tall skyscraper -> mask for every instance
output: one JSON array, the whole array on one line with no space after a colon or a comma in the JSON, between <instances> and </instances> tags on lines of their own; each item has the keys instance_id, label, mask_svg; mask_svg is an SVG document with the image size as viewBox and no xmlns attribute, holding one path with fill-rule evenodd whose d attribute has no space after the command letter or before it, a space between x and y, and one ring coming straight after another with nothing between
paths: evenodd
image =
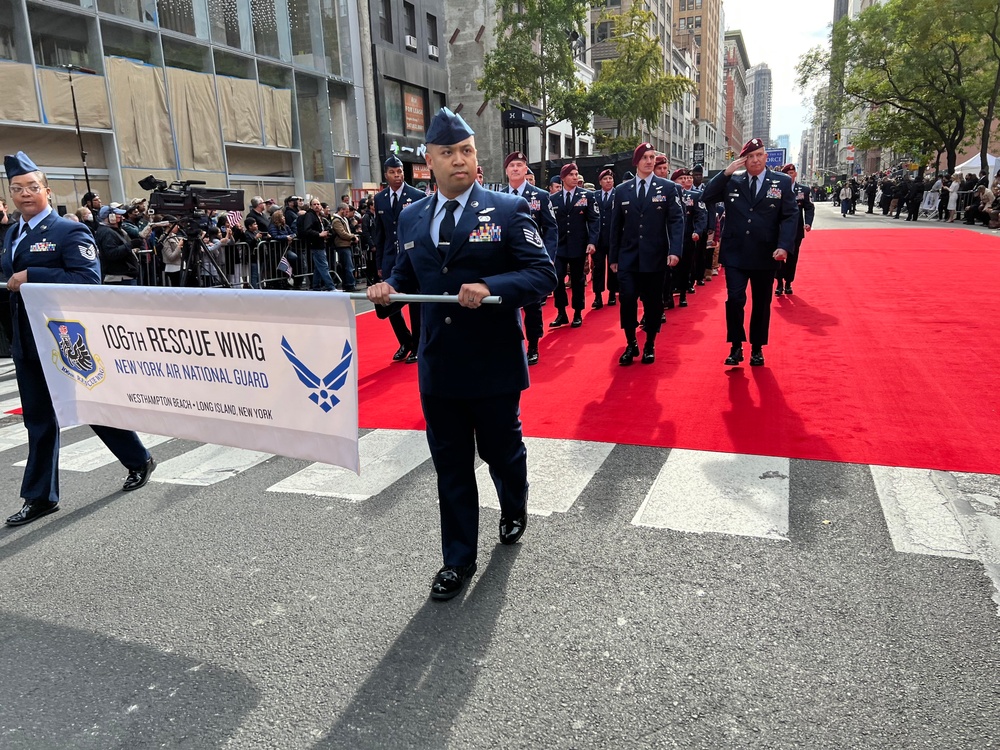
<instances>
[{"instance_id":1,"label":"tall skyscraper","mask_svg":"<svg viewBox=\"0 0 1000 750\"><path fill-rule=\"evenodd\" d=\"M726 31L724 46L724 67L726 79L725 124L725 147L738 154L747 138L758 134L749 134L745 117L745 104L747 93L746 72L750 66L745 44L740 30Z\"/></svg>"},{"instance_id":2,"label":"tall skyscraper","mask_svg":"<svg viewBox=\"0 0 1000 750\"><path fill-rule=\"evenodd\" d=\"M697 125L696 142L705 144L706 165L711 168L723 167L723 158L719 148L722 140L718 131L725 109L720 94L720 82L723 76L722 28L722 0L673 0L673 9L675 20L674 42L680 48L695 49L696 81L698 85L698 93L695 110ZM694 46L684 44L687 36L693 37Z\"/></svg>"},{"instance_id":3,"label":"tall skyscraper","mask_svg":"<svg viewBox=\"0 0 1000 750\"><path fill-rule=\"evenodd\" d=\"M772 75L767 63L759 63L748 70L746 78L747 92L745 107L745 120L750 136L760 138L766 142L770 142L772 103Z\"/></svg>"}]
</instances>

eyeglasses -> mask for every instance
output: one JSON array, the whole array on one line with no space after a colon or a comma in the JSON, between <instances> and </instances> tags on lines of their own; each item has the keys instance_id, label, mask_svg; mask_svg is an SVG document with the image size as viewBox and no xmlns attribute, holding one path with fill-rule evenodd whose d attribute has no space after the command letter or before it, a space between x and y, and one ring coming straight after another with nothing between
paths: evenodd
<instances>
[{"instance_id":1,"label":"eyeglasses","mask_svg":"<svg viewBox=\"0 0 1000 750\"><path fill-rule=\"evenodd\" d=\"M10 186L10 191L12 195L19 195L25 192L28 192L34 194L40 194L45 188L44 186L37 184L33 184L25 186Z\"/></svg>"}]
</instances>

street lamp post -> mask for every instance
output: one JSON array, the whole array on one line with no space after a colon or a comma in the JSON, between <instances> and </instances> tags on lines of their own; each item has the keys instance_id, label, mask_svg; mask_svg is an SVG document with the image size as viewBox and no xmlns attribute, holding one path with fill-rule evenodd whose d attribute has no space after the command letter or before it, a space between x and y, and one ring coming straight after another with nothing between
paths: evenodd
<instances>
[{"instance_id":1,"label":"street lamp post","mask_svg":"<svg viewBox=\"0 0 1000 750\"><path fill-rule=\"evenodd\" d=\"M63 66L66 69L68 74L75 128L78 140L83 168L87 192L91 192L91 188L87 163L87 152L84 147L75 94L75 88L73 84L73 71L96 75L96 71L72 64L67 64Z\"/></svg>"}]
</instances>

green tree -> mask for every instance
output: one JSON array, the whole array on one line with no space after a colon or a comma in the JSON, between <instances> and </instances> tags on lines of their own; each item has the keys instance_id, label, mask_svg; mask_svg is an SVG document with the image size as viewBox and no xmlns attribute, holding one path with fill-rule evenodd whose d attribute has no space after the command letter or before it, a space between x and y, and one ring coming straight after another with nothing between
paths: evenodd
<instances>
[{"instance_id":1,"label":"green tree","mask_svg":"<svg viewBox=\"0 0 1000 750\"><path fill-rule=\"evenodd\" d=\"M613 39L618 57L602 61L600 73L591 90L595 111L617 121L619 135L635 135L640 124L648 128L655 127L665 107L685 94L696 90L695 83L686 77L670 75L664 72L663 49L658 37L650 36L649 31L653 25L654 15L637 3L632 3L627 12L620 14L608 13L604 18L613 22Z\"/></svg>"},{"instance_id":2,"label":"green tree","mask_svg":"<svg viewBox=\"0 0 1000 750\"><path fill-rule=\"evenodd\" d=\"M578 133L589 133L591 128L591 119L594 111L593 98L587 86L577 78L571 85L559 90L552 98L552 108L559 120L563 120L569 122L572 128L572 141L575 145Z\"/></svg>"},{"instance_id":3,"label":"green tree","mask_svg":"<svg viewBox=\"0 0 1000 750\"><path fill-rule=\"evenodd\" d=\"M549 126L567 117L557 107L565 102L564 92L576 88L576 67L569 37L575 32L578 37L583 37L591 5L590 0L497 0L496 9L498 19L495 29L496 47L485 56L483 76L476 83L487 101L495 102L502 108L511 102L533 109L540 128L542 152L540 184L545 184L547 137Z\"/></svg>"}]
</instances>

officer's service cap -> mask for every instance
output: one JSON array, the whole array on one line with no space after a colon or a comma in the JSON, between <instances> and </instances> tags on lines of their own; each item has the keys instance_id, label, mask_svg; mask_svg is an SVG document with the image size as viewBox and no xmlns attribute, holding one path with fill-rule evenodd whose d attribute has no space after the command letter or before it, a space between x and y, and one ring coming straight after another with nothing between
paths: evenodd
<instances>
[{"instance_id":1,"label":"officer's service cap","mask_svg":"<svg viewBox=\"0 0 1000 750\"><path fill-rule=\"evenodd\" d=\"M105 221L110 214L113 213L119 215L123 215L127 212L125 210L107 205L101 208L98 215L98 221Z\"/></svg>"},{"instance_id":2,"label":"officer's service cap","mask_svg":"<svg viewBox=\"0 0 1000 750\"><path fill-rule=\"evenodd\" d=\"M529 167L527 167L527 174L531 175L535 175L534 174L533 170Z\"/></svg>"},{"instance_id":3,"label":"officer's service cap","mask_svg":"<svg viewBox=\"0 0 1000 750\"><path fill-rule=\"evenodd\" d=\"M517 151L511 153L507 155L504 161L503 166L505 170L509 166L511 162L516 161L522 161L527 163L527 156L523 152Z\"/></svg>"},{"instance_id":4,"label":"officer's service cap","mask_svg":"<svg viewBox=\"0 0 1000 750\"><path fill-rule=\"evenodd\" d=\"M760 138L752 138L745 144L740 153L740 157L744 157L755 151L765 148L764 143Z\"/></svg>"},{"instance_id":5,"label":"officer's service cap","mask_svg":"<svg viewBox=\"0 0 1000 750\"><path fill-rule=\"evenodd\" d=\"M673 181L676 181L679 177L686 176L691 176L692 174L691 170L686 168L680 168L675 170L674 171L669 178Z\"/></svg>"},{"instance_id":6,"label":"officer's service cap","mask_svg":"<svg viewBox=\"0 0 1000 750\"><path fill-rule=\"evenodd\" d=\"M395 155L392 155L386 159L383 164L383 169L387 170L391 168L402 168L403 164L399 158Z\"/></svg>"},{"instance_id":7,"label":"officer's service cap","mask_svg":"<svg viewBox=\"0 0 1000 750\"><path fill-rule=\"evenodd\" d=\"M14 155L6 155L4 159L4 164L8 181L15 177L39 171L38 167L34 163L23 151L19 151Z\"/></svg>"},{"instance_id":8,"label":"officer's service cap","mask_svg":"<svg viewBox=\"0 0 1000 750\"><path fill-rule=\"evenodd\" d=\"M632 160L633 166L637 166L645 153L649 151L655 150L651 143L645 142L638 145L634 151Z\"/></svg>"},{"instance_id":9,"label":"officer's service cap","mask_svg":"<svg viewBox=\"0 0 1000 750\"><path fill-rule=\"evenodd\" d=\"M668 163L667 157L662 154L658 154L655 159L654 166L657 166Z\"/></svg>"},{"instance_id":10,"label":"officer's service cap","mask_svg":"<svg viewBox=\"0 0 1000 750\"><path fill-rule=\"evenodd\" d=\"M424 141L428 144L442 146L449 146L462 142L475 134L463 118L446 107L442 107L432 120Z\"/></svg>"},{"instance_id":11,"label":"officer's service cap","mask_svg":"<svg viewBox=\"0 0 1000 750\"><path fill-rule=\"evenodd\" d=\"M606 168L600 172L598 179L601 180L606 176L610 176L614 177L614 173L612 169Z\"/></svg>"},{"instance_id":12,"label":"officer's service cap","mask_svg":"<svg viewBox=\"0 0 1000 750\"><path fill-rule=\"evenodd\" d=\"M560 178L565 179L567 175L574 171L578 171L578 167L574 162L570 162L562 167L560 171Z\"/></svg>"},{"instance_id":13,"label":"officer's service cap","mask_svg":"<svg viewBox=\"0 0 1000 750\"><path fill-rule=\"evenodd\" d=\"M797 172L796 168L794 163L787 163L780 168L780 171L786 174L793 171Z\"/></svg>"}]
</instances>

